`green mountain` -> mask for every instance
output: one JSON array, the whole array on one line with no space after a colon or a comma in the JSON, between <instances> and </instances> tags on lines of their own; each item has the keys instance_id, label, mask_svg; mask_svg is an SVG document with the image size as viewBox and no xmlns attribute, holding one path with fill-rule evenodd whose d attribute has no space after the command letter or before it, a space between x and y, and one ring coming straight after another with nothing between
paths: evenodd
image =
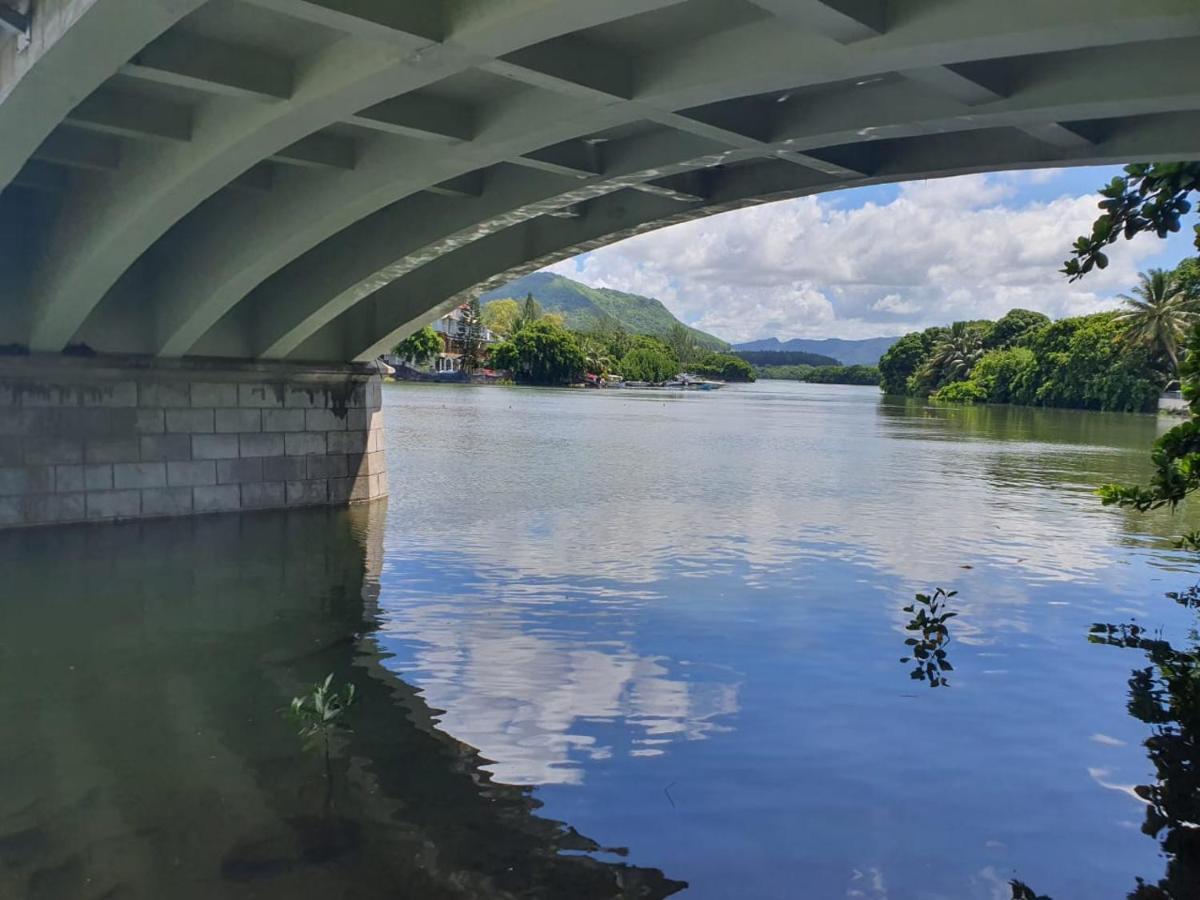
<instances>
[{"instance_id":1,"label":"green mountain","mask_svg":"<svg viewBox=\"0 0 1200 900\"><path fill-rule=\"evenodd\" d=\"M628 332L664 337L678 320L656 299L608 289L593 288L560 275L544 272L535 272L481 295L480 299L483 304L500 299L511 298L520 301L528 294L532 294L544 311L563 314L568 329L590 331L619 325ZM716 336L688 327L701 347L724 350L729 344Z\"/></svg>"}]
</instances>

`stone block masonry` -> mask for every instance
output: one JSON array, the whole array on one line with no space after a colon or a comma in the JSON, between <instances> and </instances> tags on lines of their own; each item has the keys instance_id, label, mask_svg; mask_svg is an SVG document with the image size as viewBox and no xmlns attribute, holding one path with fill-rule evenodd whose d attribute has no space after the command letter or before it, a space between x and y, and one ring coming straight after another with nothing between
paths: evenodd
<instances>
[{"instance_id":1,"label":"stone block masonry","mask_svg":"<svg viewBox=\"0 0 1200 900\"><path fill-rule=\"evenodd\" d=\"M0 528L145 518L316 505L341 505L383 498L388 488L383 458L381 381L373 367L243 363L220 360L150 360L139 358L34 356L0 357Z\"/></svg>"}]
</instances>

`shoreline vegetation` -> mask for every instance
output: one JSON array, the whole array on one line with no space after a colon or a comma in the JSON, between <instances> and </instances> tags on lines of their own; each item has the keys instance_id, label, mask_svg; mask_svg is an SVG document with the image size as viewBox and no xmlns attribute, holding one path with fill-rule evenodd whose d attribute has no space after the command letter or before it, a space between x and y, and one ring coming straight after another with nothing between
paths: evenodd
<instances>
[{"instance_id":1,"label":"shoreline vegetation","mask_svg":"<svg viewBox=\"0 0 1200 900\"><path fill-rule=\"evenodd\" d=\"M1187 333L1200 321L1200 258L1190 258L1172 270L1154 269L1141 274L1131 296L1122 294L1123 309L1055 320L1031 310L1013 309L998 320L961 321L904 335L884 354L879 363L880 385L885 394L927 398L938 403L983 403L1070 408L1102 411L1155 412L1159 397L1179 375L1179 350Z\"/></svg>"},{"instance_id":2,"label":"shoreline vegetation","mask_svg":"<svg viewBox=\"0 0 1200 900\"><path fill-rule=\"evenodd\" d=\"M728 382L752 382L757 378L753 367L739 357L709 349L694 331L679 323L672 324L663 337L628 332L623 326L604 323L589 331L569 330L561 313L546 313L530 293L521 304L510 298L494 300L481 309L478 299L463 307L461 334L454 339L462 378L469 379L486 368L495 380L537 386L603 385L628 382L658 386L685 375ZM398 344L392 353L418 369L442 350L442 338L429 325ZM480 338L485 329L499 339L487 347Z\"/></svg>"}]
</instances>

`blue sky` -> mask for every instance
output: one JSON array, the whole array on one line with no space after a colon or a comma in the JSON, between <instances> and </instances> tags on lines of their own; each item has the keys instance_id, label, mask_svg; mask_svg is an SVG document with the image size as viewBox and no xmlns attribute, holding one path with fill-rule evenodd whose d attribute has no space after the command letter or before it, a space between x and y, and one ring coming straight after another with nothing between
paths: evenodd
<instances>
[{"instance_id":1,"label":"blue sky","mask_svg":"<svg viewBox=\"0 0 1200 900\"><path fill-rule=\"evenodd\" d=\"M994 318L1019 305L1057 317L1113 307L1116 295L1131 289L1139 269L1174 265L1191 251L1190 227L1162 242L1149 235L1114 247L1109 268L1071 285L1057 272L1075 237L1088 230L1096 214L1097 189L1121 170L1117 166L986 174L861 188L745 209L652 232L557 264L551 269L597 287L607 287L658 297L682 320L734 342L770 336L859 338L895 334L963 318Z\"/></svg>"}]
</instances>

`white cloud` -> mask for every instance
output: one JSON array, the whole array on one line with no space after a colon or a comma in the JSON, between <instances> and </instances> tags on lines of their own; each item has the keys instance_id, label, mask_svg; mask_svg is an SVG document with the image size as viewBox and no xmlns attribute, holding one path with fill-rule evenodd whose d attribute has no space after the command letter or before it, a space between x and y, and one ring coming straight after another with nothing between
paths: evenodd
<instances>
[{"instance_id":1,"label":"white cloud","mask_svg":"<svg viewBox=\"0 0 1200 900\"><path fill-rule=\"evenodd\" d=\"M911 314L920 310L919 304L909 300L905 300L898 294L893 293L885 296L871 304L871 309L875 311L898 314Z\"/></svg>"},{"instance_id":2,"label":"white cloud","mask_svg":"<svg viewBox=\"0 0 1200 900\"><path fill-rule=\"evenodd\" d=\"M894 334L958 319L995 318L1015 306L1037 309L1057 318L1112 307L1113 297L1134 282L1139 263L1162 249L1152 240L1116 244L1107 270L1095 272L1083 283L1069 284L1058 271L1074 237L1088 230L1097 212L1094 194L1029 200L1030 192L1051 197L1057 172L965 176L904 184L884 201L847 206L847 198L809 197L745 209L644 234L550 268L586 283L658 297L681 319L734 342L767 336L860 337Z\"/></svg>"}]
</instances>

